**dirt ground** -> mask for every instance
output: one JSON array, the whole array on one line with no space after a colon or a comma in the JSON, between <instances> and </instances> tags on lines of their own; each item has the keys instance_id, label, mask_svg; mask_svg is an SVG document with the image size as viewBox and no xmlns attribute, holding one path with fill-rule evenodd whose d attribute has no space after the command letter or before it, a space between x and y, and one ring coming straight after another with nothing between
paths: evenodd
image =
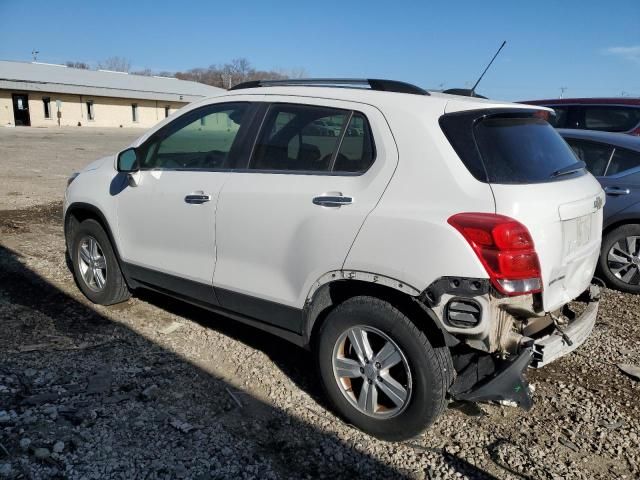
<instances>
[{"instance_id":1,"label":"dirt ground","mask_svg":"<svg viewBox=\"0 0 640 480\"><path fill-rule=\"evenodd\" d=\"M14 209L49 203L62 199L67 178L70 174L97 159L122 149L127 146L145 131L140 129L89 128L75 127L52 128L0 127L0 209Z\"/></svg>"},{"instance_id":2,"label":"dirt ground","mask_svg":"<svg viewBox=\"0 0 640 480\"><path fill-rule=\"evenodd\" d=\"M0 129L0 172L15 172L0 184L0 478L378 478L460 478L479 479L640 478L640 382L622 373L616 363L640 364L640 302L637 297L605 290L598 322L588 342L573 354L528 375L535 388L535 405L531 411L491 404L452 406L428 432L406 443L385 443L372 438L339 420L325 403L310 354L281 340L191 306L153 294L139 292L125 304L109 307L92 306L80 293L65 263L61 218L61 201L65 175L94 158L128 144L140 132L120 131Z\"/></svg>"}]
</instances>

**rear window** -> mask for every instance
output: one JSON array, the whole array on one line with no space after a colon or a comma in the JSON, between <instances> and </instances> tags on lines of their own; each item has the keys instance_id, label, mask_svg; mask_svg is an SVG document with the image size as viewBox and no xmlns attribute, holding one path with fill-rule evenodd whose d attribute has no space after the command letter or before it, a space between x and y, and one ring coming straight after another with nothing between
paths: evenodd
<instances>
[{"instance_id":1,"label":"rear window","mask_svg":"<svg viewBox=\"0 0 640 480\"><path fill-rule=\"evenodd\" d=\"M542 119L534 116L520 117L506 115L486 118L476 123L474 135L486 172L488 183L513 184L539 183L569 178L584 174L584 170L566 175L559 176L555 173L576 164L578 160L568 145L549 123Z\"/></svg>"},{"instance_id":2,"label":"rear window","mask_svg":"<svg viewBox=\"0 0 640 480\"><path fill-rule=\"evenodd\" d=\"M583 106L584 114L584 128L594 130L617 132L625 132L631 130L640 123L640 108L620 106Z\"/></svg>"}]
</instances>

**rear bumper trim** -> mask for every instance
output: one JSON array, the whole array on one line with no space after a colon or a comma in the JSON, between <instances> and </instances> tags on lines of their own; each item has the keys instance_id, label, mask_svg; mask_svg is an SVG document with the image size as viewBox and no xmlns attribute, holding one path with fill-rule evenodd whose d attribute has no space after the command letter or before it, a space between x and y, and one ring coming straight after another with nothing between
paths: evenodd
<instances>
[{"instance_id":1,"label":"rear bumper trim","mask_svg":"<svg viewBox=\"0 0 640 480\"><path fill-rule=\"evenodd\" d=\"M561 333L557 331L544 337L535 340L533 344L533 358L531 366L535 368L540 368L565 355L575 350L585 342L591 333L596 322L599 305L599 297L600 291L599 287L592 285L588 291L588 301L587 306L582 315L574 320L564 329L564 333L570 341L568 344Z\"/></svg>"}]
</instances>

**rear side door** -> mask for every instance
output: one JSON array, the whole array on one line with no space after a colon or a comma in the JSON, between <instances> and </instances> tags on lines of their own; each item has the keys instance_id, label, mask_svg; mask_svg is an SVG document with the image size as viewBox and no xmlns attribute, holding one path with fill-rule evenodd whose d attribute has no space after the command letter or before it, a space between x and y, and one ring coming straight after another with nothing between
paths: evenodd
<instances>
[{"instance_id":1,"label":"rear side door","mask_svg":"<svg viewBox=\"0 0 640 480\"><path fill-rule=\"evenodd\" d=\"M372 106L356 103L305 98L292 103L273 103L269 105L256 140L251 159L245 170L233 172L224 186L219 199L216 224L217 260L214 276L215 291L222 306L288 330L300 332L301 312L309 289L318 278L329 271L341 269L351 245L366 217L376 205L390 180L398 160L398 153L389 128L381 112Z\"/></svg>"},{"instance_id":2,"label":"rear side door","mask_svg":"<svg viewBox=\"0 0 640 480\"><path fill-rule=\"evenodd\" d=\"M150 137L137 151L141 163L136 182L132 184L120 175L120 184L112 184L112 193L117 196L118 231L120 254L131 277L143 283L159 286L178 293L215 303L212 284L215 261L215 211L219 193L241 150L242 138L251 119L254 106L246 102L211 104L186 113Z\"/></svg>"}]
</instances>

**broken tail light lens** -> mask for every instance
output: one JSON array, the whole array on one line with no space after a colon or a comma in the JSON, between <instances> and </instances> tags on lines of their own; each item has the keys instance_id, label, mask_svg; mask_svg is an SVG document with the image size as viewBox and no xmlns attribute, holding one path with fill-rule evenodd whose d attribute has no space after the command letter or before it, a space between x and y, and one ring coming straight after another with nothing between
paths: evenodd
<instances>
[{"instance_id":1,"label":"broken tail light lens","mask_svg":"<svg viewBox=\"0 0 640 480\"><path fill-rule=\"evenodd\" d=\"M489 275L490 279L497 290L506 295L512 296L538 292L542 291L542 281L539 261L533 240L527 228L519 222L503 215L483 213L460 213L449 218L448 223L458 230L468 242L477 255Z\"/></svg>"}]
</instances>

